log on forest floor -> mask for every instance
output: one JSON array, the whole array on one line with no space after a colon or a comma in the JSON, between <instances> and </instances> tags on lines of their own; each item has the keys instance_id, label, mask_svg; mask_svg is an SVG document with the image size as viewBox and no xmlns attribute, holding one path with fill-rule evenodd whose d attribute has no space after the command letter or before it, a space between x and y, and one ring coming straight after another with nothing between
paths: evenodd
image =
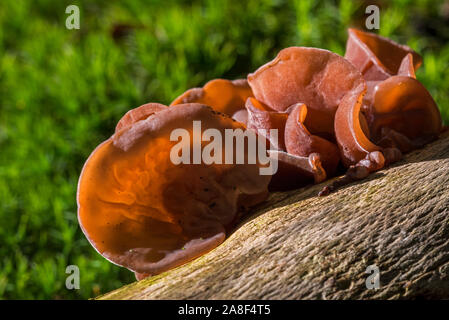
<instances>
[{"instance_id":1,"label":"log on forest floor","mask_svg":"<svg viewBox=\"0 0 449 320\"><path fill-rule=\"evenodd\" d=\"M444 134L440 139L423 149L409 154L404 160L389 168L373 174L366 179L349 185L325 197L316 196L323 184L283 193L274 193L266 203L256 208L220 246L207 254L187 264L157 276L148 278L121 288L99 297L103 299L387 299L410 298L449 298L449 134ZM365 282L370 275L366 271L371 264L379 267L380 289L368 289Z\"/></svg>"}]
</instances>

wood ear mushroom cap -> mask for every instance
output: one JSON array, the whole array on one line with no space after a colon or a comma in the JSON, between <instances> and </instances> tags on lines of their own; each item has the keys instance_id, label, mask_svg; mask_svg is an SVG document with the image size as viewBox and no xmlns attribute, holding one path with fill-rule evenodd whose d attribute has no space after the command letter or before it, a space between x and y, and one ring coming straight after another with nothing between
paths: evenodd
<instances>
[{"instance_id":1,"label":"wood ear mushroom cap","mask_svg":"<svg viewBox=\"0 0 449 320\"><path fill-rule=\"evenodd\" d=\"M407 46L398 44L390 39L371 33L365 32L355 29L348 29L349 36L347 41L345 57L348 60L360 70L367 81L372 80L384 80L393 75L397 74L403 58L409 53L413 56L413 63L415 71L422 63L422 59L420 55Z\"/></svg>"},{"instance_id":2,"label":"wood ear mushroom cap","mask_svg":"<svg viewBox=\"0 0 449 320\"><path fill-rule=\"evenodd\" d=\"M319 195L324 195L400 159L402 155L436 138L442 129L441 117L435 102L427 90L416 78L415 71L422 63L422 58L410 48L374 34L350 29L345 58L324 49L292 47L281 50L275 59L259 68L245 79L231 81L220 79L211 80L201 88L190 89L174 100L169 107L155 103L145 104L126 113L118 123L114 134L95 149L85 163L78 183L77 198L79 224L92 246L108 260L135 272L137 279L157 274L185 263L218 246L238 220L243 208L258 204L267 197L268 191L292 189L310 183L318 183L336 174L340 160L347 169L346 174L323 188ZM193 121L201 121L201 134L208 129L218 130L223 136L226 129L252 130L265 137L270 157L278 159L277 172L272 176L260 174L261 164L218 164L193 163ZM172 141L171 136L175 129L183 129L188 141L182 140L190 151L190 163L173 163L172 148L182 142ZM243 152L246 161L249 155L247 142L244 150L237 150L233 143L233 153ZM229 147L223 143L222 148L223 159ZM272 129L278 129L278 138L274 139ZM201 141L201 148L208 143Z\"/></svg>"},{"instance_id":3,"label":"wood ear mushroom cap","mask_svg":"<svg viewBox=\"0 0 449 320\"><path fill-rule=\"evenodd\" d=\"M270 156L278 158L278 171L273 176L269 186L269 191L279 191L288 190L306 185L312 183L319 183L325 180L327 176L325 171L322 165L320 155L313 153L305 157L291 154L284 151L276 150L269 150Z\"/></svg>"},{"instance_id":4,"label":"wood ear mushroom cap","mask_svg":"<svg viewBox=\"0 0 449 320\"><path fill-rule=\"evenodd\" d=\"M280 51L275 59L261 67L253 73L248 75L248 81L256 99L277 111L284 111L289 107L298 103L304 103L308 109L308 114L305 125L312 134L319 134L334 135L334 118L338 105L345 94L364 82L362 75L351 63L340 56L327 50L303 47L290 47Z\"/></svg>"},{"instance_id":5,"label":"wood ear mushroom cap","mask_svg":"<svg viewBox=\"0 0 449 320\"><path fill-rule=\"evenodd\" d=\"M193 88L188 90L174 100L170 105L171 106L188 103L199 103L207 105L211 107L215 110L223 113L231 117L233 117L236 113L245 108L245 103L248 97L254 96L253 95L246 79L239 79L231 81L224 79L216 79L208 82L201 88Z\"/></svg>"},{"instance_id":6,"label":"wood ear mushroom cap","mask_svg":"<svg viewBox=\"0 0 449 320\"><path fill-rule=\"evenodd\" d=\"M374 96L374 101L372 107L367 110L367 119L373 139L377 140L382 137L381 132L382 128L387 128L392 129L404 135L411 140L415 140L430 137L434 138L441 132L441 118L440 113L436 104L432 97L423 85L417 80L411 77L405 76L394 76L376 85Z\"/></svg>"},{"instance_id":7,"label":"wood ear mushroom cap","mask_svg":"<svg viewBox=\"0 0 449 320\"><path fill-rule=\"evenodd\" d=\"M309 183L318 183L326 179L326 172L323 168L322 160L334 170L339 161L338 150L334 145L335 150L332 149L332 144L328 142L329 145L321 144L323 139L312 135L302 126L307 110L302 104L298 115L296 105L292 106L283 112L273 110L253 97L247 98L246 107L248 116L247 121L247 128L254 130L260 135L264 134L270 149L269 153L271 157L276 157L278 164L278 169L272 178L269 188L272 191L288 190L293 188L303 186ZM275 129L279 132L277 139L273 139L270 134L270 129ZM319 152L322 151L321 146L330 148L323 157ZM297 119L289 124L289 119ZM328 160L327 155L335 158ZM290 147L285 147L288 141ZM266 130L263 133L260 129Z\"/></svg>"},{"instance_id":8,"label":"wood ear mushroom cap","mask_svg":"<svg viewBox=\"0 0 449 320\"><path fill-rule=\"evenodd\" d=\"M287 121L288 113L284 112L278 112L269 108L269 107L260 102L254 98L251 97L246 100L247 120L246 125L248 129L251 129L261 134L260 129L265 130L265 136L270 143L270 149L286 151L284 134L286 121ZM271 138L269 130L276 129L278 133L277 139Z\"/></svg>"},{"instance_id":9,"label":"wood ear mushroom cap","mask_svg":"<svg viewBox=\"0 0 449 320\"><path fill-rule=\"evenodd\" d=\"M136 108L129 111L120 119L116 126L115 132L122 130L122 129L131 125L140 120L144 120L151 115L167 108L167 106L157 103L148 103Z\"/></svg>"},{"instance_id":10,"label":"wood ear mushroom cap","mask_svg":"<svg viewBox=\"0 0 449 320\"><path fill-rule=\"evenodd\" d=\"M222 132L226 129L244 128L242 125L204 105L198 104L186 104L171 108L139 108L126 115L115 134L96 148L85 163L79 180L77 196L79 222L84 233L96 250L111 262L128 268L140 274L156 274L177 266L195 258L214 248L224 240L226 231L235 222L241 197L261 199L261 194L265 196L271 176L259 175L259 164L226 165L216 164L174 165L170 159L170 149L176 142L170 141L170 133L178 127L192 132L192 120L201 120L202 129L215 128ZM150 110L148 117L140 116Z\"/></svg>"},{"instance_id":11,"label":"wood ear mushroom cap","mask_svg":"<svg viewBox=\"0 0 449 320\"><path fill-rule=\"evenodd\" d=\"M381 151L380 147L374 144L368 139L363 130L360 120L360 110L366 89L365 85L361 85L354 90L348 93L343 99L336 113L335 120L335 132L338 145L340 149L341 157L344 165L347 167L354 165L368 156L372 152L377 151Z\"/></svg>"},{"instance_id":12,"label":"wood ear mushroom cap","mask_svg":"<svg viewBox=\"0 0 449 320\"><path fill-rule=\"evenodd\" d=\"M339 151L338 147L333 143L325 139L310 133L304 124L307 117L307 107L303 104L297 104L289 108L291 109L285 127L285 139L286 149L288 153L299 156L307 156L313 153L317 154L320 158L323 167L329 177L334 175L340 160Z\"/></svg>"}]
</instances>

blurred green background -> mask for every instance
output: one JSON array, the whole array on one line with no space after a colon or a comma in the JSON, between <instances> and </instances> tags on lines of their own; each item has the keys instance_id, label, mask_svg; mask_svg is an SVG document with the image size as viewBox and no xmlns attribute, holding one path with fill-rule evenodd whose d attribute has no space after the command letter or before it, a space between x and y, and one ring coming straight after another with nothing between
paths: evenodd
<instances>
[{"instance_id":1,"label":"blurred green background","mask_svg":"<svg viewBox=\"0 0 449 320\"><path fill-rule=\"evenodd\" d=\"M96 145L110 136L117 121L126 111L147 102L159 102L167 104L188 88L202 85L208 80L219 77L232 79L242 77L273 58L281 48L294 45L322 47L343 54L349 25L364 29L365 9L368 4L377 4L381 10L379 33L411 46L424 56L424 64L417 75L436 99L447 125L449 120L449 1L427 0L365 1L292 1L282 0L192 1L68 1L19 0L1 2L0 7L0 299L83 299L93 297L134 281L133 273L105 261L88 243L77 224L75 196L78 176L85 160ZM81 13L81 30L65 29L65 7L71 4L79 5ZM66 265L79 265L81 289L76 290L65 289Z\"/></svg>"}]
</instances>

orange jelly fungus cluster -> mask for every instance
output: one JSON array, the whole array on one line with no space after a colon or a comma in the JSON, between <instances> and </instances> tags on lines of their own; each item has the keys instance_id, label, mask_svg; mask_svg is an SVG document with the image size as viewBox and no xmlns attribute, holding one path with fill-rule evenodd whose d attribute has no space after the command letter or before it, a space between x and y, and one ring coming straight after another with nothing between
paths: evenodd
<instances>
[{"instance_id":1,"label":"orange jelly fungus cluster","mask_svg":"<svg viewBox=\"0 0 449 320\"><path fill-rule=\"evenodd\" d=\"M139 279L171 269L197 257L218 246L238 220L243 208L255 205L265 200L269 190L283 190L323 181L339 172L340 167L347 168L346 175L322 190L320 195L325 195L340 185L366 176L400 159L402 155L437 138L442 129L442 122L437 106L426 88L416 79L415 71L422 63L421 57L410 48L374 34L350 29L344 58L324 49L300 47L283 48L274 60L261 67L245 79L231 81L222 79L211 80L202 88L190 89L173 101L169 107L155 103L146 104L126 113L118 123L114 134L95 149L85 163L78 185L78 218L83 231L96 250L110 261L134 271ZM223 133L225 129L253 130L266 138L270 156L278 156L278 171L272 176L259 175L260 164L172 164L169 152L176 142L171 141L170 133L179 127L191 131L194 120L201 121L203 131L213 127ZM278 129L278 137L269 136L270 129Z\"/></svg>"}]
</instances>

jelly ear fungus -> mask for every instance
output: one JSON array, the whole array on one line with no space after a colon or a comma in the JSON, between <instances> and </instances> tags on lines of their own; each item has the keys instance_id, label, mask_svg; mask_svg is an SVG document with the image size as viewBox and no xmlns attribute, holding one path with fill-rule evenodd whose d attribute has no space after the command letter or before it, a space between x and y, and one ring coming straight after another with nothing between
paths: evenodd
<instances>
[{"instance_id":1,"label":"jelly ear fungus","mask_svg":"<svg viewBox=\"0 0 449 320\"><path fill-rule=\"evenodd\" d=\"M79 180L77 196L79 223L88 240L99 253L110 261L134 271L138 277L157 274L180 265L201 255L219 245L225 238L227 230L233 226L237 218L241 201L254 204L264 200L267 195L267 187L271 177L259 174L259 164L193 164L173 164L170 158L170 150L175 142L170 140L170 134L174 129L181 128L191 131L193 120L201 121L203 130L210 128L219 130L244 128L242 125L202 104L185 104L170 108L159 105L146 105L128 112L119 123L116 133L96 148L85 164Z\"/></svg>"}]
</instances>

